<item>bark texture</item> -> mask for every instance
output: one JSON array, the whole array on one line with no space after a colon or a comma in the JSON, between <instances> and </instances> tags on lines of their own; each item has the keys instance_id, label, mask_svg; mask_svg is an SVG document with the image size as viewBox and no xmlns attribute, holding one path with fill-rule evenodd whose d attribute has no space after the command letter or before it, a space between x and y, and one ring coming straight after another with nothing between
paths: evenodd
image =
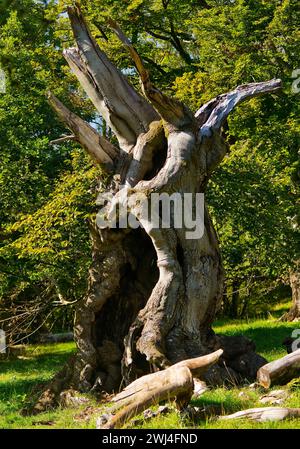
<instances>
[{"instance_id":1,"label":"bark texture","mask_svg":"<svg viewBox=\"0 0 300 449\"><path fill-rule=\"evenodd\" d=\"M222 296L224 275L217 236L206 208L204 212L204 230L202 238L190 239L186 235L190 230L186 226L176 227L173 209L169 229L161 226L163 218L159 212L159 227L145 215L139 195L164 194L183 193L204 193L209 179L226 154L227 146L222 136L222 125L235 106L248 98L281 89L281 80L243 85L204 104L195 114L184 104L167 96L153 85L139 55L115 22L110 21L110 25L128 50L140 75L142 94L136 91L100 48L92 36L78 7L71 7L68 11L77 47L65 50L64 54L71 68L88 95L117 138L119 146L115 147L80 118L68 110L53 94L49 94L50 103L71 132L71 137L77 140L86 150L111 175L105 191L113 195L101 209L101 216L110 219L118 208L135 217L143 227L138 229L105 229L98 221L90 224L93 252L93 260L89 275L89 288L86 296L77 307L74 332L78 351L69 374L63 378L68 385L83 391L99 389L110 392L146 373L170 366L182 360L201 356L223 347L224 353L219 362L207 376L212 383L247 377L255 377L257 369L266 361L255 354L253 344L245 338L224 339L214 334L211 327ZM195 198L191 206L195 211Z\"/></svg>"}]
</instances>

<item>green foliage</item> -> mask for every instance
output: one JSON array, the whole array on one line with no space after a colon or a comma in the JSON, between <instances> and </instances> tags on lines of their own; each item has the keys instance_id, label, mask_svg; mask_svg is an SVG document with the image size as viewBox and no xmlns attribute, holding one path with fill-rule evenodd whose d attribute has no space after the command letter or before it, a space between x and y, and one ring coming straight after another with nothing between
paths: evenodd
<instances>
[{"instance_id":1,"label":"green foliage","mask_svg":"<svg viewBox=\"0 0 300 449\"><path fill-rule=\"evenodd\" d=\"M5 227L4 231L7 236L6 244L0 251L0 258L11 257L13 254L20 264L24 264L28 261L35 266L34 272L30 273L31 280L41 280L54 275L58 283L63 283L62 288L66 291L66 285L71 286L75 283L79 287L76 281L81 280L84 286L89 260L89 253L90 249L87 225L87 220L91 217L94 207L94 197L91 193L100 173L78 150L73 154L72 169L61 174L56 183L46 202L32 214L25 214L19 217L19 220Z\"/></svg>"},{"instance_id":2,"label":"green foliage","mask_svg":"<svg viewBox=\"0 0 300 449\"><path fill-rule=\"evenodd\" d=\"M82 92L76 88L73 78L62 55L61 41L57 34L55 17L48 14L47 8L53 7L55 2L39 2L31 0L5 2L0 4L0 66L6 76L6 93L0 93L0 259L0 319L7 319L10 315L15 316L21 307L28 312L32 298L45 295L45 302L55 297L54 288L76 300L83 294L86 284L86 272L90 256L88 235L84 219L90 213L93 194L91 188L97 178L97 172L86 157L72 144L50 147L49 142L66 132L47 102L45 92L50 88L75 111L79 111L85 119L92 120L95 114L90 105L82 96ZM56 316L60 310L53 310ZM33 327L40 323L34 321ZM28 327L27 334L33 330Z\"/></svg>"},{"instance_id":3,"label":"green foliage","mask_svg":"<svg viewBox=\"0 0 300 449\"><path fill-rule=\"evenodd\" d=\"M278 95L271 95L249 101L238 108L229 119L229 127L226 131L227 139L230 144L230 150L222 165L215 174L208 189L207 201L211 209L220 239L228 280L237 279L244 286L255 287L255 279L262 285L266 278L282 281L299 256L299 147L300 137L299 114L299 99L292 89L292 71L300 67L299 48L299 33L300 15L297 1L287 0L282 2L257 0L249 1L238 0L227 5L222 2L215 8L199 11L197 17L185 22L196 38L199 71L195 74L190 72L176 78L174 85L175 95L195 110L204 102L217 95L244 83L261 81L277 77L283 80L283 92Z\"/></svg>"},{"instance_id":4,"label":"green foliage","mask_svg":"<svg viewBox=\"0 0 300 449\"><path fill-rule=\"evenodd\" d=\"M299 9L297 0L206 1L184 0L81 0L81 5L94 35L101 46L121 69L125 70L131 82L139 89L137 76L127 52L106 24L109 16L116 19L142 55L155 83L188 104L195 111L204 102L243 83L281 77L284 87L282 94L253 99L242 105L232 114L224 131L231 149L222 165L216 172L208 188L207 199L220 239L229 287L236 280L245 297L254 296L260 301L265 301L271 289L286 278L289 269L299 257L299 213L297 201L299 194L299 94L292 92L292 72L299 67ZM90 258L86 220L94 211L94 187L100 174L72 143L49 147L49 142L66 131L48 105L44 94L49 87L73 110L89 121L96 121L97 115L62 58L62 47L73 45L71 29L65 13L68 5L74 4L74 0L44 1L22 0L0 2L0 66L6 72L7 92L0 95L0 297L7 308L16 303L14 298L21 294L31 298L36 294L36 287L52 285L69 298L78 299L83 294L86 284L86 271Z\"/></svg>"}]
</instances>

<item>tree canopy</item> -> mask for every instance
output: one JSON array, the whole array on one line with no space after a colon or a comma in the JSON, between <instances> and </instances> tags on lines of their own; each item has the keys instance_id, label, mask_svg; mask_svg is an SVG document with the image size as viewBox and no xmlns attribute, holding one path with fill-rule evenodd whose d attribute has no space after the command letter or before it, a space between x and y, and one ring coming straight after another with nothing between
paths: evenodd
<instances>
[{"instance_id":1,"label":"tree canopy","mask_svg":"<svg viewBox=\"0 0 300 449\"><path fill-rule=\"evenodd\" d=\"M222 164L215 173L208 189L209 202L219 235L226 271L228 294L237 286L243 293L246 312L249 299L255 296L264 301L266 292L283 282L299 257L299 185L300 177L299 154L299 93L292 89L294 70L300 67L299 46L300 13L297 0L204 1L200 0L81 0L81 6L97 41L133 84L138 87L138 76L126 51L108 26L108 18L115 19L130 38L152 73L155 83L186 103L194 111L211 98L244 83L281 78L284 86L282 93L252 100L239 106L223 128L229 151ZM90 253L87 220L96 212L95 201L100 182L105 183L105 177L74 141L50 145L51 141L70 133L57 119L47 101L46 94L49 88L74 111L78 113L114 143L115 138L104 121L95 111L62 57L62 46L71 46L71 28L64 12L73 1L4 0L0 4L0 65L6 76L6 93L0 93L0 321L11 317L10 310L17 316L28 311L28 321L13 321L11 329L19 329L17 334L23 336L35 327L46 322L49 313L61 319L66 309L54 307L63 298L72 302L84 295ZM40 304L34 322L29 312L36 309L37 296Z\"/></svg>"}]
</instances>

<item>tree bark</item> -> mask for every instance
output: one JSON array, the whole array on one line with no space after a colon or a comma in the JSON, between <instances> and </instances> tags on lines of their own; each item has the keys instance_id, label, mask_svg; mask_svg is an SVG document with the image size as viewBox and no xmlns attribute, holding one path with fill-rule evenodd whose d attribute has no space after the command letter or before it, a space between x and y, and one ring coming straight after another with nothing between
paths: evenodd
<instances>
[{"instance_id":1,"label":"tree bark","mask_svg":"<svg viewBox=\"0 0 300 449\"><path fill-rule=\"evenodd\" d=\"M240 296L239 287L240 289L240 280L238 279L233 279L232 284L232 292L230 308L229 315L232 318L238 318L239 314Z\"/></svg>"},{"instance_id":2,"label":"tree bark","mask_svg":"<svg viewBox=\"0 0 300 449\"><path fill-rule=\"evenodd\" d=\"M111 195L95 222L90 224L93 252L93 259L89 274L89 285L87 294L77 306L74 333L78 351L72 366L72 374L66 378L67 385L82 391L94 389L117 391L122 383L128 383L140 376L189 358L202 356L220 348L220 340L214 333L211 326L221 302L224 274L217 236L206 207L203 216L204 230L201 238L192 239L186 238L190 228L184 223L182 227L175 226L175 212L171 210L170 227L163 227L163 217L158 214L159 226L144 215L144 204L139 199L140 194L152 199L151 194L192 194L192 211L196 210L195 193L204 193L211 174L225 156L228 147L221 135L222 126L228 115L236 105L248 98L280 89L280 79L244 85L205 104L194 114L182 103L165 95L153 85L139 55L115 22L109 24L129 51L139 73L144 96L134 90L93 39L78 7L71 7L68 12L77 46L64 52L66 58L79 81L118 140L118 149L97 134L91 127L69 111L50 93L49 98L51 104L79 142L111 174L105 190ZM108 229L99 224L99 216L111 219L118 208L135 217L142 226L138 229ZM235 369L229 367L234 357L226 357L226 352L210 377L223 379L234 374L238 375L240 364L236 362ZM266 362L256 357L252 345L243 345L253 372ZM238 349L238 359L242 355Z\"/></svg>"}]
</instances>

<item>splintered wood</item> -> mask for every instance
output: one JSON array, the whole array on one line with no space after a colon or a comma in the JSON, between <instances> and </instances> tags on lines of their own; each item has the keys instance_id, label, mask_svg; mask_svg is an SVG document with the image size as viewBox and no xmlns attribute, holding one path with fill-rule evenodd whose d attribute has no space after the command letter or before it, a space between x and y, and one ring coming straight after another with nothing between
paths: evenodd
<instances>
[{"instance_id":1,"label":"splintered wood","mask_svg":"<svg viewBox=\"0 0 300 449\"><path fill-rule=\"evenodd\" d=\"M208 368L218 361L223 352L221 349L213 353L202 357L186 360L178 363L162 371L144 376L136 380L129 385L120 393L115 396L112 401L116 404L109 410L110 413L117 412L108 419L107 423L101 427L105 429L120 428L126 421L140 413L151 405L166 401L174 400L178 408L181 409L187 406L194 392L194 385L193 376L201 377Z\"/></svg>"}]
</instances>

